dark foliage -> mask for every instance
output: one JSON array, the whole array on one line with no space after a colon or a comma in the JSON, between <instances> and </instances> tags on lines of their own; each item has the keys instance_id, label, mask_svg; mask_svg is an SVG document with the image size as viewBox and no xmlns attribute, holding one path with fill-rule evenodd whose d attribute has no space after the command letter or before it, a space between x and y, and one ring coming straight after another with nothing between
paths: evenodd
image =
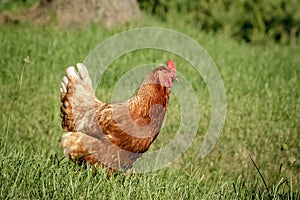
<instances>
[{"instance_id":1,"label":"dark foliage","mask_svg":"<svg viewBox=\"0 0 300 200\"><path fill-rule=\"evenodd\" d=\"M175 19L177 24L179 18L194 24L199 27L199 28L208 32L220 33L225 35L243 40L247 42L260 43L264 43L272 41L279 43L290 43L295 46L296 39L299 35L300 21L300 5L297 0L276 0L272 1L268 0L244 0L240 1L220 0L164 0L138 0L141 8L146 11L157 16L162 20L166 22L174 22Z\"/></svg>"}]
</instances>

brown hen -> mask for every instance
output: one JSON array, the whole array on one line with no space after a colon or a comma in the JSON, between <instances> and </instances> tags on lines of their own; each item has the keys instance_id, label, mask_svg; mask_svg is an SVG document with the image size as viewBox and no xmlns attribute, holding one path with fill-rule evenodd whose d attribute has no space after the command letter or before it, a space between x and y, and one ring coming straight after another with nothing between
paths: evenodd
<instances>
[{"instance_id":1,"label":"brown hen","mask_svg":"<svg viewBox=\"0 0 300 200\"><path fill-rule=\"evenodd\" d=\"M98 166L105 167L110 171L123 170L130 170L135 162L150 146L157 136L161 128L167 108L170 94L170 88L175 80L177 80L175 64L168 59L167 66L161 66L154 69L145 79L135 96L124 102L111 104L102 102L96 98L87 69L84 64L77 64L77 70L73 67L68 67L61 85L61 98L62 104L61 108L62 126L64 133L62 137L62 146L64 150L64 154L80 163L85 162Z\"/></svg>"}]
</instances>

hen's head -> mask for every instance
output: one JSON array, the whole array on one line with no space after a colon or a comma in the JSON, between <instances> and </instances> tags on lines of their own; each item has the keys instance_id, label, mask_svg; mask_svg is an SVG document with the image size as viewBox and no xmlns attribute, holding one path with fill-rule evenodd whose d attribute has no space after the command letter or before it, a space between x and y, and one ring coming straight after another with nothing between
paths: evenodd
<instances>
[{"instance_id":1,"label":"hen's head","mask_svg":"<svg viewBox=\"0 0 300 200\"><path fill-rule=\"evenodd\" d=\"M168 88L172 86L174 81L178 81L178 78L176 74L176 68L174 62L172 60L168 60L166 66L158 67L157 76L159 84L164 85L162 86L168 87Z\"/></svg>"},{"instance_id":2,"label":"hen's head","mask_svg":"<svg viewBox=\"0 0 300 200\"><path fill-rule=\"evenodd\" d=\"M143 83L143 85L145 85L153 83L157 84L170 88L175 80L178 81L178 78L176 74L176 68L174 62L170 60L168 60L166 66L161 66L154 69L146 78Z\"/></svg>"}]
</instances>

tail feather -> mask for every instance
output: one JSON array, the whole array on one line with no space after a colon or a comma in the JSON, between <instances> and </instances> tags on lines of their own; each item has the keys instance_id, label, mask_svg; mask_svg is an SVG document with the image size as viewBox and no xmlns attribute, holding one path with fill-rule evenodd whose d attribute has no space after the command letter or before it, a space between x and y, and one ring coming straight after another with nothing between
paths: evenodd
<instances>
[{"instance_id":1,"label":"tail feather","mask_svg":"<svg viewBox=\"0 0 300 200\"><path fill-rule=\"evenodd\" d=\"M67 68L66 74L63 78L60 89L61 93L61 99L62 103L61 107L62 127L65 132L75 131L81 128L86 121L82 119L89 118L93 118L95 106L95 99L96 99L94 91L92 87L91 80L89 76L88 71L85 65L79 63L75 66L77 66L77 70L72 66Z\"/></svg>"}]
</instances>

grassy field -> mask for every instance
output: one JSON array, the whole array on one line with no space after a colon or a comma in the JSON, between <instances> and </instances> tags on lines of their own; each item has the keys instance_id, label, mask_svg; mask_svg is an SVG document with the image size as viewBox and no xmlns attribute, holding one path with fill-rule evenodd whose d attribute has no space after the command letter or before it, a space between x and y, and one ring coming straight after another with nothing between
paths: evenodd
<instances>
[{"instance_id":1,"label":"grassy field","mask_svg":"<svg viewBox=\"0 0 300 200\"><path fill-rule=\"evenodd\" d=\"M299 78L300 74L300 64L299 50L283 46L253 46L236 42L219 36L211 36L187 26L173 27L198 41L208 52L219 67L225 86L227 98L227 110L225 126L221 137L213 151L203 159L199 158L198 153L210 119L210 97L204 82L188 70L183 70L186 63L180 58L167 52L152 50L143 50L123 56L111 65L110 69L105 73L97 90L97 96L104 100L109 100L114 85L120 76L132 66L144 63L163 62L169 57L175 59L179 70L191 83L198 97L201 110L201 118L197 135L191 147L178 159L167 168L152 173L127 175L117 174L108 178L100 171L96 174L87 166L80 167L65 159L59 144L62 133L60 126L60 98L59 87L66 67L82 61L96 45L115 33L129 29L131 25L120 29L108 30L94 25L85 29L61 30L54 28L21 24L19 25L0 25L0 78L1 84L0 155L2 159L0 170L0 199L144 199L269 199L300 199L300 193L300 102ZM157 149L172 139L178 126L178 115L176 99L172 97L166 126L162 131L151 150ZM146 26L168 26L152 19ZM266 188L249 155L251 155L266 183ZM30 62L22 60L28 56Z\"/></svg>"}]
</instances>

